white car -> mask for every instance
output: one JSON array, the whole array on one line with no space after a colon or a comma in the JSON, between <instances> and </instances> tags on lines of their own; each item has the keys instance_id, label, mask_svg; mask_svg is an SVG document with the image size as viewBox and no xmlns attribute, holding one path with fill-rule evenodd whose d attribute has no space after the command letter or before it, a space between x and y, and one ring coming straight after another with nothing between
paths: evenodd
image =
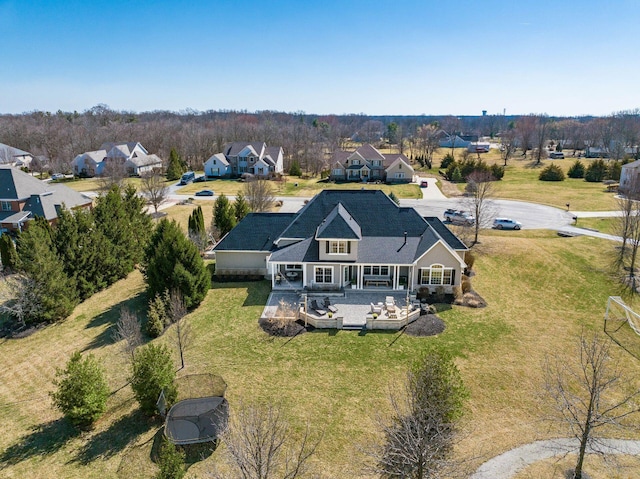
<instances>
[{"instance_id":1,"label":"white car","mask_svg":"<svg viewBox=\"0 0 640 479\"><path fill-rule=\"evenodd\" d=\"M493 223L493 228L498 229L507 229L520 230L523 225L519 222L509 218L496 218Z\"/></svg>"}]
</instances>

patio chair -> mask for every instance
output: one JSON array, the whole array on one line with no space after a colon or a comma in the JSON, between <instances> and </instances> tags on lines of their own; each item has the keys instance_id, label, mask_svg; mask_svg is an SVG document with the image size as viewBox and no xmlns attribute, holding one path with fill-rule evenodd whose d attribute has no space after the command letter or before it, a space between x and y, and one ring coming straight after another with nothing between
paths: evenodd
<instances>
[{"instance_id":1,"label":"patio chair","mask_svg":"<svg viewBox=\"0 0 640 479\"><path fill-rule=\"evenodd\" d=\"M387 309L396 307L395 306L395 300L393 296L387 296L385 300L385 306Z\"/></svg>"},{"instance_id":2,"label":"patio chair","mask_svg":"<svg viewBox=\"0 0 640 479\"><path fill-rule=\"evenodd\" d=\"M331 312L334 313L336 313L338 309L334 306L330 304L330 300L329 297L325 297L323 303L324 308L325 308Z\"/></svg>"},{"instance_id":3,"label":"patio chair","mask_svg":"<svg viewBox=\"0 0 640 479\"><path fill-rule=\"evenodd\" d=\"M275 278L275 283L276 285L280 285L282 280L282 276L278 273Z\"/></svg>"},{"instance_id":4,"label":"patio chair","mask_svg":"<svg viewBox=\"0 0 640 479\"><path fill-rule=\"evenodd\" d=\"M315 301L315 299L311 301L311 309L313 309L319 316L323 316L328 313L327 312L327 311L319 307L319 306L316 299Z\"/></svg>"},{"instance_id":5,"label":"patio chair","mask_svg":"<svg viewBox=\"0 0 640 479\"><path fill-rule=\"evenodd\" d=\"M371 313L381 315L382 313L382 306L371 303Z\"/></svg>"}]
</instances>

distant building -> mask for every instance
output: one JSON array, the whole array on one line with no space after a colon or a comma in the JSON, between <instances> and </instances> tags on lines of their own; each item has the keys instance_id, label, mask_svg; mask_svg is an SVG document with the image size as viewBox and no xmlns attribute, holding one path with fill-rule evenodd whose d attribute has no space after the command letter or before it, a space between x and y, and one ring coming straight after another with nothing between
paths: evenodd
<instances>
[{"instance_id":1,"label":"distant building","mask_svg":"<svg viewBox=\"0 0 640 479\"><path fill-rule=\"evenodd\" d=\"M334 181L378 181L402 183L412 182L414 171L407 157L402 154L383 154L370 144L366 144L351 152L342 150L335 151L331 161L330 172L330 179Z\"/></svg>"},{"instance_id":2,"label":"distant building","mask_svg":"<svg viewBox=\"0 0 640 479\"><path fill-rule=\"evenodd\" d=\"M282 147L269 147L263 142L257 142L253 143L245 142L234 142L225 146L224 151L216 154L209 158L204 164L205 174L208 177L217 177L240 176L245 173L248 173L260 177L268 177L274 174L279 174L283 173L283 151Z\"/></svg>"},{"instance_id":3,"label":"distant building","mask_svg":"<svg viewBox=\"0 0 640 479\"><path fill-rule=\"evenodd\" d=\"M118 143L107 142L101 145L100 149L83 153L77 156L72 163L72 168L74 175L82 177L92 177L101 175L106 165L110 162L121 165L130 176L138 176L156 169L162 169L162 161L156 154L149 154L145 148L138 142Z\"/></svg>"}]
</instances>

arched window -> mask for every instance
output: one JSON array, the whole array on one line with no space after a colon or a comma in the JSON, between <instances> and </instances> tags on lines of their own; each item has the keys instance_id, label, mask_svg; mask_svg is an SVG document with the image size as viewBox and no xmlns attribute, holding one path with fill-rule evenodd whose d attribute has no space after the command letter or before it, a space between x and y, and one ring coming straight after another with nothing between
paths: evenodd
<instances>
[{"instance_id":1,"label":"arched window","mask_svg":"<svg viewBox=\"0 0 640 479\"><path fill-rule=\"evenodd\" d=\"M441 264L433 264L428 268L424 268L420 269L420 285L452 285L454 281L454 272L453 268L445 267Z\"/></svg>"}]
</instances>

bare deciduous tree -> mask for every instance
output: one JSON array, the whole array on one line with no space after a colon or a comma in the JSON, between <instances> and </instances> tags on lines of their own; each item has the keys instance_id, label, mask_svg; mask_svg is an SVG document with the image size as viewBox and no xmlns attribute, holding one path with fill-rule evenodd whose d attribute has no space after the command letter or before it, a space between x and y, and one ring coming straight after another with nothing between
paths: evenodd
<instances>
[{"instance_id":1,"label":"bare deciduous tree","mask_svg":"<svg viewBox=\"0 0 640 479\"><path fill-rule=\"evenodd\" d=\"M35 281L26 275L20 273L9 275L0 275L0 313L7 314L15 319L19 327L25 328L30 318L38 316L42 306Z\"/></svg>"},{"instance_id":2,"label":"bare deciduous tree","mask_svg":"<svg viewBox=\"0 0 640 479\"><path fill-rule=\"evenodd\" d=\"M308 460L315 452L323 436L312 437L308 425L299 441L293 443L292 434L279 406L270 405L240 405L235 414L230 420L228 428L222 436L222 441L226 447L226 458L234 477L245 479L294 479L302 476L309 471ZM228 478L229 474L221 475L216 471L211 474L216 478Z\"/></svg>"},{"instance_id":3,"label":"bare deciduous tree","mask_svg":"<svg viewBox=\"0 0 640 479\"><path fill-rule=\"evenodd\" d=\"M638 260L638 251L640 248L640 204L638 201L638 193L639 181L637 179L626 186L626 196L618 198L618 204L621 214L617 219L617 223L616 227L618 235L622 238L622 243L618 248L614 257L613 266L615 270L621 272L622 281L625 287L632 294L638 294L638 281L636 267Z\"/></svg>"},{"instance_id":4,"label":"bare deciduous tree","mask_svg":"<svg viewBox=\"0 0 640 479\"><path fill-rule=\"evenodd\" d=\"M169 188L164 177L154 170L154 171L142 175L142 184L141 191L142 193L152 205L156 214L161 204L167 199Z\"/></svg>"},{"instance_id":5,"label":"bare deciduous tree","mask_svg":"<svg viewBox=\"0 0 640 479\"><path fill-rule=\"evenodd\" d=\"M478 243L479 232L480 228L485 228L490 226L495 216L496 211L492 201L495 191L494 180L493 176L488 171L475 171L467 177L467 182L466 191L468 195L465 201L467 209L471 211L475 218L473 245Z\"/></svg>"},{"instance_id":6,"label":"bare deciduous tree","mask_svg":"<svg viewBox=\"0 0 640 479\"><path fill-rule=\"evenodd\" d=\"M136 314L131 311L126 307L122 307L120 311L120 316L113 335L116 342L123 341L122 347L124 352L131 355L131 360L133 361L136 348L142 344L143 340L141 330L141 325Z\"/></svg>"},{"instance_id":7,"label":"bare deciduous tree","mask_svg":"<svg viewBox=\"0 0 640 479\"><path fill-rule=\"evenodd\" d=\"M252 212L267 212L273 207L274 203L273 188L269 180L255 178L245 182L243 193L249 205Z\"/></svg>"},{"instance_id":8,"label":"bare deciduous tree","mask_svg":"<svg viewBox=\"0 0 640 479\"><path fill-rule=\"evenodd\" d=\"M384 443L373 448L364 448L364 452L374 462L366 468L384 478L409 478L414 479L467 477L468 471L464 460L454 459L451 452L459 439L459 422L463 413L463 403L467 395L459 373L452 360L444 353L434 352L427 355L408 373L405 385L399 388L401 393L390 393L391 416L389 420L378 420L380 429L384 436Z\"/></svg>"},{"instance_id":9,"label":"bare deciduous tree","mask_svg":"<svg viewBox=\"0 0 640 479\"><path fill-rule=\"evenodd\" d=\"M579 338L577 351L570 361L556 356L548 357L544 363L545 379L543 398L551 400L555 408L554 413L549 419L564 425L573 437L579 441L578 457L573 477L577 479L582 479L585 454L588 448L594 452L604 454L597 433L603 427L623 428L633 426L632 420L640 410L640 389L624 379L620 363L611 358L611 341L598 333L591 335L583 331Z\"/></svg>"},{"instance_id":10,"label":"bare deciduous tree","mask_svg":"<svg viewBox=\"0 0 640 479\"><path fill-rule=\"evenodd\" d=\"M181 370L185 367L184 353L190 346L192 342L192 330L189 323L185 319L187 311L182 295L179 290L172 290L169 298L168 313L170 321L175 325L175 329L176 343L179 351L181 363Z\"/></svg>"},{"instance_id":11,"label":"bare deciduous tree","mask_svg":"<svg viewBox=\"0 0 640 479\"><path fill-rule=\"evenodd\" d=\"M124 180L128 177L123 163L121 163L116 160L105 160L105 165L99 177L99 182L100 188L104 191L108 191L113 185L124 186Z\"/></svg>"}]
</instances>

